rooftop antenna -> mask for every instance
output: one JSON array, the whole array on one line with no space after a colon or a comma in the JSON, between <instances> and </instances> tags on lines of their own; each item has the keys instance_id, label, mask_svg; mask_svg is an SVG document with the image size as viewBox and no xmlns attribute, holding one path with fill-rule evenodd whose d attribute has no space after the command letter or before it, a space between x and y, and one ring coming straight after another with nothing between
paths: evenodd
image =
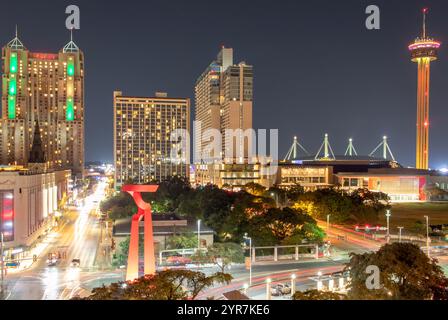
<instances>
[{"instance_id":1,"label":"rooftop antenna","mask_svg":"<svg viewBox=\"0 0 448 320\"><path fill-rule=\"evenodd\" d=\"M298 140L297 136L294 136L293 144L292 145L289 150L284 159L284 161L290 161L296 159L297 159L298 152L298 148L305 152L308 156L309 154L309 153L298 141Z\"/></svg>"},{"instance_id":2,"label":"rooftop antenna","mask_svg":"<svg viewBox=\"0 0 448 320\"><path fill-rule=\"evenodd\" d=\"M334 160L335 158L333 151L329 142L329 138L328 134L325 134L324 139L324 140L315 157L315 160L321 159L326 160ZM324 153L324 157L322 158L320 158L320 154L322 151L323 149Z\"/></svg>"},{"instance_id":3,"label":"rooftop antenna","mask_svg":"<svg viewBox=\"0 0 448 320\"><path fill-rule=\"evenodd\" d=\"M79 51L79 50L78 46L74 43L73 38L73 28L70 28L70 42L66 44L63 48L63 52L66 53L74 53Z\"/></svg>"},{"instance_id":4,"label":"rooftop antenna","mask_svg":"<svg viewBox=\"0 0 448 320\"><path fill-rule=\"evenodd\" d=\"M426 39L426 14L428 10L428 8L425 8L421 11L423 11L423 27L422 31L423 33L422 32L423 39Z\"/></svg>"},{"instance_id":5,"label":"rooftop antenna","mask_svg":"<svg viewBox=\"0 0 448 320\"><path fill-rule=\"evenodd\" d=\"M373 155L381 146L383 149L383 156L382 154L383 159L387 160L387 157L388 153L393 161L396 161L391 150L387 141L387 136L384 136L382 141L369 155L369 156L373 156Z\"/></svg>"},{"instance_id":6,"label":"rooftop antenna","mask_svg":"<svg viewBox=\"0 0 448 320\"><path fill-rule=\"evenodd\" d=\"M345 156L350 155L348 156L353 156L353 155L357 156L358 155L356 150L353 144L353 139L351 138L350 137L349 142L347 149L345 153Z\"/></svg>"},{"instance_id":7,"label":"rooftop antenna","mask_svg":"<svg viewBox=\"0 0 448 320\"><path fill-rule=\"evenodd\" d=\"M18 26L16 23L15 28L15 36L17 39L18 35Z\"/></svg>"}]
</instances>

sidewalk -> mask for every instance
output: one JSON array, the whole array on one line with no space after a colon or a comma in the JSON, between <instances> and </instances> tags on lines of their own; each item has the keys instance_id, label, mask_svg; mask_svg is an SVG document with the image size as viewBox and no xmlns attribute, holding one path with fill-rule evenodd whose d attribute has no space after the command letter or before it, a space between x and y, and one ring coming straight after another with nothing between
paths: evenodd
<instances>
[{"instance_id":1,"label":"sidewalk","mask_svg":"<svg viewBox=\"0 0 448 320\"><path fill-rule=\"evenodd\" d=\"M20 265L16 268L7 268L7 274L16 274L27 270L32 267L34 263L39 259L44 257L42 256L50 245L56 241L56 237L58 236L60 231L64 228L67 222L64 220L61 224L54 228L41 240L31 249L27 252L27 257L20 261ZM36 260L35 262L33 258L36 255Z\"/></svg>"}]
</instances>

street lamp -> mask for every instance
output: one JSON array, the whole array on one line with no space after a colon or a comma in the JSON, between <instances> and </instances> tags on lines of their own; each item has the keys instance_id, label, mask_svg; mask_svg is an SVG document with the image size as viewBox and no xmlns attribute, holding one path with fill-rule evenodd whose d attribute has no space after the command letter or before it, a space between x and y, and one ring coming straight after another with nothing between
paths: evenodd
<instances>
[{"instance_id":1,"label":"street lamp","mask_svg":"<svg viewBox=\"0 0 448 320\"><path fill-rule=\"evenodd\" d=\"M200 229L201 219L198 219L197 223L198 227L198 248L199 250L201 245L200 240Z\"/></svg>"},{"instance_id":2,"label":"street lamp","mask_svg":"<svg viewBox=\"0 0 448 320\"><path fill-rule=\"evenodd\" d=\"M387 238L386 240L388 244L390 240L390 232L389 223L389 219L391 215L390 211L388 208L386 212L387 224Z\"/></svg>"},{"instance_id":3,"label":"street lamp","mask_svg":"<svg viewBox=\"0 0 448 320\"><path fill-rule=\"evenodd\" d=\"M429 238L429 216L425 215L424 217L426 218L426 233L427 237L426 241L427 253L428 257L430 257Z\"/></svg>"},{"instance_id":4,"label":"street lamp","mask_svg":"<svg viewBox=\"0 0 448 320\"><path fill-rule=\"evenodd\" d=\"M329 231L330 225L330 214L327 214L327 233Z\"/></svg>"},{"instance_id":5,"label":"street lamp","mask_svg":"<svg viewBox=\"0 0 448 320\"><path fill-rule=\"evenodd\" d=\"M251 237L248 237L247 232L244 236L244 240L245 239L249 240L249 256L250 260L249 265L249 286L253 285L252 284L252 241Z\"/></svg>"},{"instance_id":6,"label":"street lamp","mask_svg":"<svg viewBox=\"0 0 448 320\"><path fill-rule=\"evenodd\" d=\"M0 287L0 291L3 295L4 276L4 261L3 244L4 239L3 236L3 232L1 232L0 235L0 260L1 266L0 273L1 271L1 276L0 281L1 279Z\"/></svg>"},{"instance_id":7,"label":"street lamp","mask_svg":"<svg viewBox=\"0 0 448 320\"><path fill-rule=\"evenodd\" d=\"M249 287L250 286L246 283L244 283L243 287L243 291L245 295L247 295L247 291Z\"/></svg>"},{"instance_id":8,"label":"street lamp","mask_svg":"<svg viewBox=\"0 0 448 320\"><path fill-rule=\"evenodd\" d=\"M397 227L399 230L399 243L401 243L402 235L402 229L405 227Z\"/></svg>"},{"instance_id":9,"label":"street lamp","mask_svg":"<svg viewBox=\"0 0 448 320\"><path fill-rule=\"evenodd\" d=\"M292 274L291 277L291 296L294 296L296 289L296 274Z\"/></svg>"},{"instance_id":10,"label":"street lamp","mask_svg":"<svg viewBox=\"0 0 448 320\"><path fill-rule=\"evenodd\" d=\"M274 199L276 203L276 207L279 207L278 198L278 197L275 193L271 192L271 195Z\"/></svg>"},{"instance_id":11,"label":"street lamp","mask_svg":"<svg viewBox=\"0 0 448 320\"><path fill-rule=\"evenodd\" d=\"M268 278L266 280L266 300L271 300L271 293L270 286L271 280L272 279Z\"/></svg>"}]
</instances>

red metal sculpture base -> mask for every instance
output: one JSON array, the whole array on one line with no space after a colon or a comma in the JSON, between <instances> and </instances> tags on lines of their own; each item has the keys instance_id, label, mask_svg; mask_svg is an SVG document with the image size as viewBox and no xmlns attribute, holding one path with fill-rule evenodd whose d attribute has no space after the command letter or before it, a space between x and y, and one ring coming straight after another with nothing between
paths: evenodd
<instances>
[{"instance_id":1,"label":"red metal sculpture base","mask_svg":"<svg viewBox=\"0 0 448 320\"><path fill-rule=\"evenodd\" d=\"M158 185L125 185L121 188L123 192L128 192L133 198L138 208L137 213L132 217L131 232L128 257L126 280L131 281L137 279L139 276L139 222L144 218L144 274L154 274L156 270L155 263L155 258L153 234L152 216L151 207L149 203L144 202L141 196L141 192L156 192L158 188Z\"/></svg>"}]
</instances>

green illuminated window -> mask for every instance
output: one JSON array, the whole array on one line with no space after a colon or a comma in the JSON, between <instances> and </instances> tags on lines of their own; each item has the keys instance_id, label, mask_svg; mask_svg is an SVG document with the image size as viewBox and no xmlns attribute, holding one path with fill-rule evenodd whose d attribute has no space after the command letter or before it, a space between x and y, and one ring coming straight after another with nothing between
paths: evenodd
<instances>
[{"instance_id":1,"label":"green illuminated window","mask_svg":"<svg viewBox=\"0 0 448 320\"><path fill-rule=\"evenodd\" d=\"M73 59L69 59L67 65L67 72L68 76L74 76L75 71L74 68L74 63Z\"/></svg>"},{"instance_id":2,"label":"green illuminated window","mask_svg":"<svg viewBox=\"0 0 448 320\"><path fill-rule=\"evenodd\" d=\"M66 116L66 120L69 121L74 121L74 105L73 100L72 98L68 98L67 101Z\"/></svg>"},{"instance_id":3,"label":"green illuminated window","mask_svg":"<svg viewBox=\"0 0 448 320\"><path fill-rule=\"evenodd\" d=\"M16 103L16 97L11 95L10 95L8 99L8 119L15 119L16 115L16 111L15 107Z\"/></svg>"},{"instance_id":4,"label":"green illuminated window","mask_svg":"<svg viewBox=\"0 0 448 320\"><path fill-rule=\"evenodd\" d=\"M17 83L15 78L11 78L9 82L9 95L11 95L15 96L17 92Z\"/></svg>"},{"instance_id":5,"label":"green illuminated window","mask_svg":"<svg viewBox=\"0 0 448 320\"><path fill-rule=\"evenodd\" d=\"M13 52L12 54L11 52L10 61L10 72L12 73L16 73L17 71L17 53Z\"/></svg>"}]
</instances>

